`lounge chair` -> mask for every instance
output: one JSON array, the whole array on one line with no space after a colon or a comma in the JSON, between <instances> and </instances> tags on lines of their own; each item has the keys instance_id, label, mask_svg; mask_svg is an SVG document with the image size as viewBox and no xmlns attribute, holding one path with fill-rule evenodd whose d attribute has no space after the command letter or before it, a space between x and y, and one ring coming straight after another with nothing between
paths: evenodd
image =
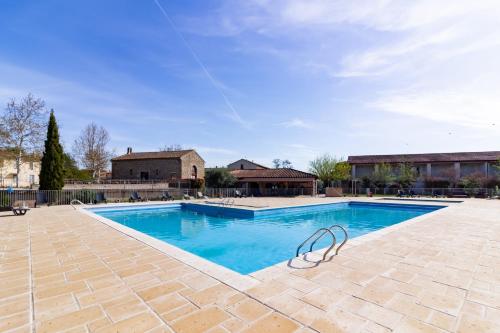
<instances>
[{"instance_id":1,"label":"lounge chair","mask_svg":"<svg viewBox=\"0 0 500 333\"><path fill-rule=\"evenodd\" d=\"M167 200L165 201L174 200L173 196L170 195L168 191L164 191L162 194L161 200Z\"/></svg>"},{"instance_id":2,"label":"lounge chair","mask_svg":"<svg viewBox=\"0 0 500 333\"><path fill-rule=\"evenodd\" d=\"M129 202L143 201L142 197L136 192L135 191L131 193L129 200Z\"/></svg>"},{"instance_id":3,"label":"lounge chair","mask_svg":"<svg viewBox=\"0 0 500 333\"><path fill-rule=\"evenodd\" d=\"M197 198L200 199L209 199L208 196L205 195L201 192L197 192Z\"/></svg>"},{"instance_id":4,"label":"lounge chair","mask_svg":"<svg viewBox=\"0 0 500 333\"><path fill-rule=\"evenodd\" d=\"M105 196L104 192L97 192L94 200L94 204L98 204L103 202L106 203L107 203L107 200Z\"/></svg>"},{"instance_id":5,"label":"lounge chair","mask_svg":"<svg viewBox=\"0 0 500 333\"><path fill-rule=\"evenodd\" d=\"M409 197L411 196L411 192L407 192L404 190L398 190L398 192L397 197L401 197L399 198L405 197Z\"/></svg>"},{"instance_id":6,"label":"lounge chair","mask_svg":"<svg viewBox=\"0 0 500 333\"><path fill-rule=\"evenodd\" d=\"M246 196L242 194L239 190L235 190L235 197L238 198L242 198L246 197Z\"/></svg>"},{"instance_id":7,"label":"lounge chair","mask_svg":"<svg viewBox=\"0 0 500 333\"><path fill-rule=\"evenodd\" d=\"M186 200L192 200L195 198L191 196L188 196L190 195L186 193L186 194L183 195L183 199Z\"/></svg>"},{"instance_id":8,"label":"lounge chair","mask_svg":"<svg viewBox=\"0 0 500 333\"><path fill-rule=\"evenodd\" d=\"M35 205L36 201L32 200L28 201L15 201L12 207L11 208L14 215L19 216L25 215L30 209L30 205L33 207Z\"/></svg>"}]
</instances>

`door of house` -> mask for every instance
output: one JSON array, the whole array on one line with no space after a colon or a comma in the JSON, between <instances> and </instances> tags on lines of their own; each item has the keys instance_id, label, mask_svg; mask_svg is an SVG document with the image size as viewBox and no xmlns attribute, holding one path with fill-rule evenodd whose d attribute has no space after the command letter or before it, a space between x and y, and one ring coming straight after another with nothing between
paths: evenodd
<instances>
[{"instance_id":1,"label":"door of house","mask_svg":"<svg viewBox=\"0 0 500 333\"><path fill-rule=\"evenodd\" d=\"M140 179L144 181L145 180L149 180L149 172L140 172Z\"/></svg>"}]
</instances>

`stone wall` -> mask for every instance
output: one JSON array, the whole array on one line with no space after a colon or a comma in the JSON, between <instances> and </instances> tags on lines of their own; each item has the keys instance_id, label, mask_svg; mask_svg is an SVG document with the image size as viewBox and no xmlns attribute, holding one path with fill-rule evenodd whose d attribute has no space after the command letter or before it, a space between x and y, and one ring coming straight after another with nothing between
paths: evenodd
<instances>
[{"instance_id":1,"label":"stone wall","mask_svg":"<svg viewBox=\"0 0 500 333\"><path fill-rule=\"evenodd\" d=\"M191 179L192 174L193 166L195 166L197 170L197 179L205 179L205 163L203 159L194 151L191 152L186 154L181 157L182 165L182 179Z\"/></svg>"},{"instance_id":2,"label":"stone wall","mask_svg":"<svg viewBox=\"0 0 500 333\"><path fill-rule=\"evenodd\" d=\"M112 179L141 179L141 172L148 173L148 180L180 179L181 175L181 161L178 159L143 159L139 160L132 160L112 161Z\"/></svg>"},{"instance_id":3,"label":"stone wall","mask_svg":"<svg viewBox=\"0 0 500 333\"><path fill-rule=\"evenodd\" d=\"M141 172L144 177L147 172L147 180L165 180L174 181L182 179L191 179L193 167L195 165L197 172L197 178L205 179L205 166L204 160L194 151L184 155L180 158L156 159L147 159L125 160L112 161L112 179L135 180L141 179Z\"/></svg>"}]
</instances>

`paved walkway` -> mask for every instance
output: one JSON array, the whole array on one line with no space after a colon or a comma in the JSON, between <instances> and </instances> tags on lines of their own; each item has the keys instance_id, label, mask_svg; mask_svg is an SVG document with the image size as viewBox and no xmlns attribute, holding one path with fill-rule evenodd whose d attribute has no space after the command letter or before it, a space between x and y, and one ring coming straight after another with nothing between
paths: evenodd
<instances>
[{"instance_id":1,"label":"paved walkway","mask_svg":"<svg viewBox=\"0 0 500 333\"><path fill-rule=\"evenodd\" d=\"M23 217L0 215L0 332L297 332L500 332L500 201L468 200L414 222L400 225L391 231L353 241L339 256L314 268L301 269L277 265L252 275L261 281L248 290L237 290L186 264L68 207L36 208ZM295 204L313 200L272 200L269 205ZM298 260L297 265L307 264Z\"/></svg>"}]
</instances>

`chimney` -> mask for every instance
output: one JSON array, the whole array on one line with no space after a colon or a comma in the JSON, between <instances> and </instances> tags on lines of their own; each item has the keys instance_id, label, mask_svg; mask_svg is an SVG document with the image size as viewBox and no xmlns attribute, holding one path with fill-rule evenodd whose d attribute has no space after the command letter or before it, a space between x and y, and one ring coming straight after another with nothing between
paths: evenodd
<instances>
[{"instance_id":1,"label":"chimney","mask_svg":"<svg viewBox=\"0 0 500 333\"><path fill-rule=\"evenodd\" d=\"M131 154L132 152L132 147L127 147L127 155Z\"/></svg>"}]
</instances>

